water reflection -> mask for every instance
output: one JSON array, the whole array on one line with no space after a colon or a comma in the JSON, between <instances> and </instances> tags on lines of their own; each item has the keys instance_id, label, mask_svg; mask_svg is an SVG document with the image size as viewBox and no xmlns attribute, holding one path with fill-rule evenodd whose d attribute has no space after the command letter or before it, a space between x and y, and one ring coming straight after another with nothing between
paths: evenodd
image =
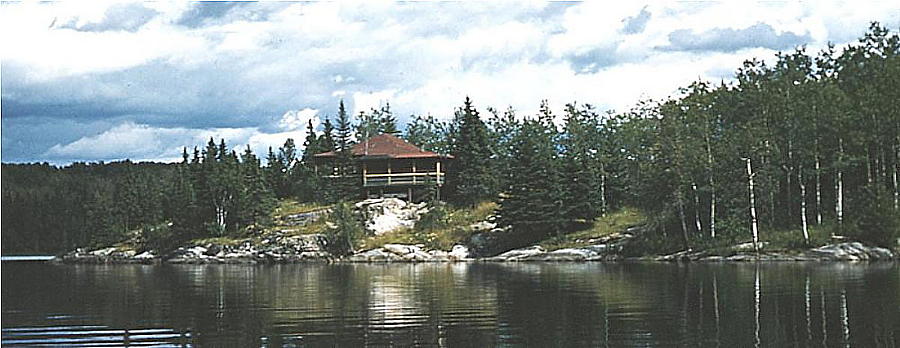
<instances>
[{"instance_id":1,"label":"water reflection","mask_svg":"<svg viewBox=\"0 0 900 348\"><path fill-rule=\"evenodd\" d=\"M646 346L669 345L694 346L895 346L900 325L900 268L894 264L636 264L624 263L540 264L452 264L212 266L169 265L59 266L41 263L3 263L3 345L35 339L54 344L58 338L77 338L100 344L139 344L135 337L172 344L224 346L358 346L362 345L489 346Z\"/></svg>"}]
</instances>

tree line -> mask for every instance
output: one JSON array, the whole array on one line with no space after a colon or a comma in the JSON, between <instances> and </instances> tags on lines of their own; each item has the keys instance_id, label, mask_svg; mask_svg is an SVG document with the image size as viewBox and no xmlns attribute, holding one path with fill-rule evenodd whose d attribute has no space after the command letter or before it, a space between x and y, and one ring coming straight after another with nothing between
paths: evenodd
<instances>
[{"instance_id":1,"label":"tree line","mask_svg":"<svg viewBox=\"0 0 900 348\"><path fill-rule=\"evenodd\" d=\"M268 149L265 166L248 148L239 154L213 139L202 149L185 150L181 164L77 163L62 169L44 164L3 165L3 205L7 207L3 229L4 250L57 251L79 245L108 243L144 226L172 223L165 231L170 239L247 234L266 226L276 199L291 198L306 202L331 203L361 199L360 178L350 150L355 143L381 133L397 134L424 149L455 156L446 181L445 199L456 206L470 206L485 200L498 201L497 222L508 229L512 244L523 244L584 228L599 216L627 206L639 208L649 219L640 245L642 252L659 252L759 239L788 231L799 245L810 245L817 234L846 236L888 246L900 235L898 172L900 165L900 37L874 22L865 35L851 45L810 53L804 48L778 54L772 64L752 58L737 70L733 83L695 81L668 99L642 101L626 112L600 111L590 104L568 103L560 116L553 113L548 102L543 100L536 115L518 115L513 108L478 110L468 98L446 121L431 115L413 115L401 133L389 104L351 116L340 102L336 116L325 120L321 131L308 124L306 137L299 148L290 138L279 149ZM313 154L335 151L334 163L315 161Z\"/></svg>"}]
</instances>

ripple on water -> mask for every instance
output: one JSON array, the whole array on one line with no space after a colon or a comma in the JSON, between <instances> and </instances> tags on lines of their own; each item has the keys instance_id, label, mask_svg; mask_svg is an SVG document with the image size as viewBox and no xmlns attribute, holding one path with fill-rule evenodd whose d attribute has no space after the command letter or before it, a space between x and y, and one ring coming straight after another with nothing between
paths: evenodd
<instances>
[{"instance_id":1,"label":"ripple on water","mask_svg":"<svg viewBox=\"0 0 900 348\"><path fill-rule=\"evenodd\" d=\"M2 345L11 347L18 346L55 346L78 347L113 346L145 346L168 347L193 346L191 332L180 332L167 328L152 328L118 329L100 325L69 325L65 326L39 326L2 328Z\"/></svg>"}]
</instances>

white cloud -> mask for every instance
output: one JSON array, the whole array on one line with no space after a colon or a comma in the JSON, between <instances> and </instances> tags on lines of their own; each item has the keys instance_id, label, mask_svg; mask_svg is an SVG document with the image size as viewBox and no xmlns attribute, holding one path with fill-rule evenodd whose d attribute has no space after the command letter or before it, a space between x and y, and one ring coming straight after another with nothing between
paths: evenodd
<instances>
[{"instance_id":1,"label":"white cloud","mask_svg":"<svg viewBox=\"0 0 900 348\"><path fill-rule=\"evenodd\" d=\"M391 102L394 98L396 91L394 90L384 90L386 91L370 92L355 92L352 97L354 108L351 113L351 116L357 115L361 112L366 112L372 109L377 109Z\"/></svg>"},{"instance_id":2,"label":"white cloud","mask_svg":"<svg viewBox=\"0 0 900 348\"><path fill-rule=\"evenodd\" d=\"M746 33L751 26L770 28L774 38L786 33L809 40L811 53L832 40L840 45L856 39L874 19L894 30L900 25L900 5L890 2L750 2L552 3L535 1L483 3L429 2L396 3L372 2L251 3L230 7L218 17L198 20L196 27L179 24L183 16L196 13L195 3L137 2L124 5L145 7L154 15L123 30L80 31L109 21L111 3L2 3L0 20L4 77L2 94L6 125L24 117L119 124L105 133L48 148L15 150L27 159L74 157L80 159L125 157L155 159L178 157L181 145L203 143L208 135L225 134L230 144L250 144L254 149L280 146L289 135L302 144L306 122L335 113L338 99L344 98L354 114L389 102L401 122L411 113L449 117L467 94L480 106L515 107L521 116L535 113L541 99L549 99L556 112L571 100L624 111L642 98L663 98L697 78L718 81L751 57L771 60L775 50L764 44L733 45L714 52L672 49L671 33ZM626 30L624 20L641 14L646 22ZM3 133L4 144L20 144L16 134Z\"/></svg>"},{"instance_id":3,"label":"white cloud","mask_svg":"<svg viewBox=\"0 0 900 348\"><path fill-rule=\"evenodd\" d=\"M288 131L305 130L309 122L312 121L313 129L317 129L321 120L318 116L318 110L307 108L300 110L291 110L286 112L282 117L278 124L279 128Z\"/></svg>"},{"instance_id":4,"label":"white cloud","mask_svg":"<svg viewBox=\"0 0 900 348\"><path fill-rule=\"evenodd\" d=\"M48 158L56 160L96 160L129 159L137 161L152 160L157 161L172 162L181 160L183 148L187 146L189 154L194 146L201 148L212 138L217 142L224 138L229 147L239 152L248 145L260 157L264 157L269 148L277 149L289 138L293 138L300 149L306 132L302 130L293 130L275 133L265 133L256 128L216 128L210 129L162 128L129 122L125 122L97 135L84 137L70 143L53 145L44 155Z\"/></svg>"}]
</instances>

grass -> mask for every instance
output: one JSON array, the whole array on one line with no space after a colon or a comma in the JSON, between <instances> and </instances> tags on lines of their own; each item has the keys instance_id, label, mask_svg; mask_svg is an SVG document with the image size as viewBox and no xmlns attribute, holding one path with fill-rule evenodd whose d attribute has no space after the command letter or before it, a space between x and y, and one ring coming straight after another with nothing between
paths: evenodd
<instances>
[{"instance_id":1,"label":"grass","mask_svg":"<svg viewBox=\"0 0 900 348\"><path fill-rule=\"evenodd\" d=\"M215 237L211 238L201 238L192 240L191 243L196 245L213 244L219 245L236 246L250 239L251 238L245 238L223 237Z\"/></svg>"},{"instance_id":2,"label":"grass","mask_svg":"<svg viewBox=\"0 0 900 348\"><path fill-rule=\"evenodd\" d=\"M606 236L616 233L624 232L628 228L642 224L646 219L637 209L629 208L624 208L620 210L601 217L595 220L592 226L586 229L569 233L558 238L554 237L546 240L540 243L543 248L549 251L567 248L574 248L586 246L590 244L589 240Z\"/></svg>"},{"instance_id":3,"label":"grass","mask_svg":"<svg viewBox=\"0 0 900 348\"><path fill-rule=\"evenodd\" d=\"M324 233L326 228L325 219L320 219L302 226L292 225L287 224L283 219L287 216L327 209L331 206L315 203L300 203L294 200L286 199L279 201L271 216L272 216L273 225L266 230L269 231L284 231L289 235L299 235L320 233Z\"/></svg>"},{"instance_id":4,"label":"grass","mask_svg":"<svg viewBox=\"0 0 900 348\"><path fill-rule=\"evenodd\" d=\"M301 203L291 199L283 199L278 201L278 203L272 213L273 218L290 215L310 212L325 209L330 207L330 205L325 205L318 203Z\"/></svg>"},{"instance_id":5,"label":"grass","mask_svg":"<svg viewBox=\"0 0 900 348\"><path fill-rule=\"evenodd\" d=\"M769 243L762 249L770 251L788 251L803 250L812 247L816 247L832 243L831 234L833 230L832 226L826 225L812 225L808 227L810 240L808 246L804 240L802 230L798 229L784 230L773 230L765 231L760 234L760 240Z\"/></svg>"},{"instance_id":6,"label":"grass","mask_svg":"<svg viewBox=\"0 0 900 348\"><path fill-rule=\"evenodd\" d=\"M454 245L465 243L473 232L470 226L478 222L484 221L497 209L497 204L493 202L482 202L471 208L449 208L447 223L443 226L425 231L407 228L389 232L376 236L371 236L358 240L356 244L359 250L365 250L379 247L385 244L424 244L426 248L444 250L450 250Z\"/></svg>"}]
</instances>

